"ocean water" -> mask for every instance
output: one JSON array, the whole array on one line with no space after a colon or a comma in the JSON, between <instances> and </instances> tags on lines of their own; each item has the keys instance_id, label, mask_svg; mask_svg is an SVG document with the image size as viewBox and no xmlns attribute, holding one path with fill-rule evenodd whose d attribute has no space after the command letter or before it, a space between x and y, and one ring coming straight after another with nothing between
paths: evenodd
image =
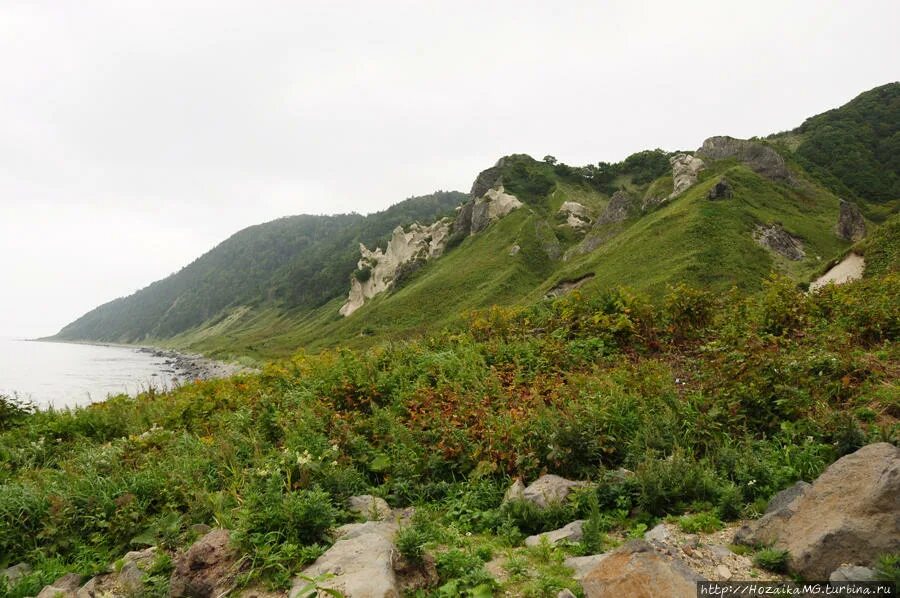
<instances>
[{"instance_id":1,"label":"ocean water","mask_svg":"<svg viewBox=\"0 0 900 598\"><path fill-rule=\"evenodd\" d=\"M133 348L30 341L0 338L0 395L17 396L31 400L40 408L62 408L78 406L104 400L109 396L123 393L133 395L152 387L161 390L172 388L176 383L176 376L170 365L166 365L163 358L140 352Z\"/></svg>"}]
</instances>

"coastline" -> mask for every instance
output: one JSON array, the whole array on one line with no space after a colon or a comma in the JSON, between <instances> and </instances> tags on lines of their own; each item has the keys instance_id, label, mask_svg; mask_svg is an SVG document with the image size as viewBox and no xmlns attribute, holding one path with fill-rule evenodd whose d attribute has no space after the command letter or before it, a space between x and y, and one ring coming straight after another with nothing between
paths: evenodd
<instances>
[{"instance_id":1,"label":"coastline","mask_svg":"<svg viewBox=\"0 0 900 598\"><path fill-rule=\"evenodd\" d=\"M253 372L254 369L238 364L215 360L198 353L187 353L148 345L80 340L68 340L51 337L30 339L21 339L31 342L43 342L111 347L129 349L155 357L162 360L160 364L167 373L171 373L182 383L198 380L225 378L239 374Z\"/></svg>"}]
</instances>

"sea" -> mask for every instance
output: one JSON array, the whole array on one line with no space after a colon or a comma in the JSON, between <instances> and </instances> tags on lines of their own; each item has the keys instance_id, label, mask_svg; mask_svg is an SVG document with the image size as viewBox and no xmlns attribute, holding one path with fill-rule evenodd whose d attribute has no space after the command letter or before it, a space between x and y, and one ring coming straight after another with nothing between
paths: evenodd
<instances>
[{"instance_id":1,"label":"sea","mask_svg":"<svg viewBox=\"0 0 900 598\"><path fill-rule=\"evenodd\" d=\"M177 385L176 373L170 364L166 364L164 358L129 347L48 342L9 338L0 338L0 395L27 400L40 409L63 409L77 407L104 400L111 395L126 394L133 395L151 388L164 391Z\"/></svg>"}]
</instances>

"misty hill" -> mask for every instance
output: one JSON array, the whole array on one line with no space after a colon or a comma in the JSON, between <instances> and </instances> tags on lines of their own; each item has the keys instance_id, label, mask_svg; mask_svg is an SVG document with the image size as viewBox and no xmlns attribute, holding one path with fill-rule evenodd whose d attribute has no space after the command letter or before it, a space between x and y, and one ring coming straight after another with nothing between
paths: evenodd
<instances>
[{"instance_id":1,"label":"misty hill","mask_svg":"<svg viewBox=\"0 0 900 598\"><path fill-rule=\"evenodd\" d=\"M127 297L117 299L95 309L63 328L57 336L62 339L82 339L128 343L170 337L205 323L233 307L251 308L264 304L276 305L280 310L313 309L346 290L347 281L356 264L359 243L374 244L384 241L396 226L414 221L429 221L449 213L467 197L460 192L438 192L427 196L410 198L383 211L366 216L355 214L324 216L303 215L287 217L241 230L178 272Z\"/></svg>"},{"instance_id":2,"label":"misty hill","mask_svg":"<svg viewBox=\"0 0 900 598\"><path fill-rule=\"evenodd\" d=\"M470 195L448 194L412 199L375 216L292 217L242 231L178 273L129 297L99 307L59 332L61 338L157 343L215 354L269 356L339 344L360 345L435 331L456 321L462 312L497 305L532 304L576 289L589 296L621 284L643 293L660 296L669 285L681 283L715 290L753 293L774 270L805 285L900 206L896 144L900 136L900 84L894 83L866 92L842 107L811 118L795 130L752 141L715 136L693 151L647 150L614 164L604 162L578 167L519 154L507 156L476 176Z\"/></svg>"}]
</instances>

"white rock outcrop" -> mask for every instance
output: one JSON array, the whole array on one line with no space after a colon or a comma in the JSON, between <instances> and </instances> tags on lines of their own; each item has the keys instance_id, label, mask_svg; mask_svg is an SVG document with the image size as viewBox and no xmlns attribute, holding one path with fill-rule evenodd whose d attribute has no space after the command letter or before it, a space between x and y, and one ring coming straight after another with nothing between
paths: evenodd
<instances>
[{"instance_id":1,"label":"white rock outcrop","mask_svg":"<svg viewBox=\"0 0 900 598\"><path fill-rule=\"evenodd\" d=\"M688 154L678 154L670 158L670 163L672 167L673 185L673 192L666 198L670 200L676 197L695 184L697 181L699 173L704 167L704 163L702 159Z\"/></svg>"},{"instance_id":2,"label":"white rock outcrop","mask_svg":"<svg viewBox=\"0 0 900 598\"><path fill-rule=\"evenodd\" d=\"M473 234L482 231L493 222L502 218L523 205L521 201L513 195L506 192L502 184L490 189L480 197L474 200L471 231Z\"/></svg>"},{"instance_id":3,"label":"white rock outcrop","mask_svg":"<svg viewBox=\"0 0 900 598\"><path fill-rule=\"evenodd\" d=\"M394 230L385 252L377 247L373 252L360 243L361 258L358 263L359 272L365 274L352 277L348 299L339 311L341 315L348 316L361 307L369 299L389 289L403 266L418 261L426 261L440 256L445 248L450 230L451 220L442 219L429 226L414 224L406 230L399 226Z\"/></svg>"},{"instance_id":4,"label":"white rock outcrop","mask_svg":"<svg viewBox=\"0 0 900 598\"><path fill-rule=\"evenodd\" d=\"M557 212L566 217L566 225L575 230L582 231L590 227L591 223L591 217L588 208L579 203L571 201L565 201Z\"/></svg>"}]
</instances>

